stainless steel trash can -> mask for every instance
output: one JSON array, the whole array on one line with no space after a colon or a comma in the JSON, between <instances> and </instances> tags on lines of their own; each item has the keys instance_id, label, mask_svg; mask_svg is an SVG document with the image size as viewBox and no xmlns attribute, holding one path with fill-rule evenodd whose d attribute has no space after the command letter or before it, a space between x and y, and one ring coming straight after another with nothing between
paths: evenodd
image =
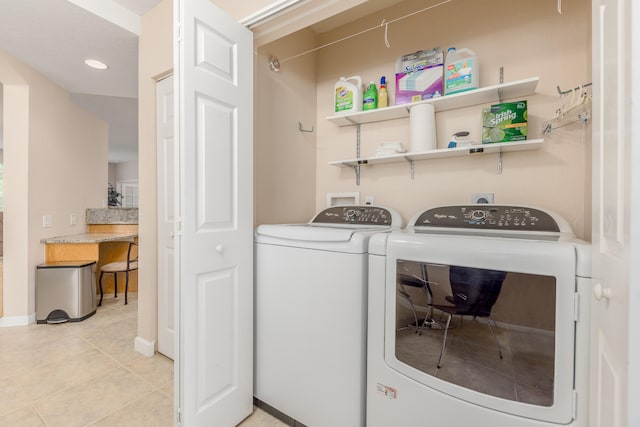
<instances>
[{"instance_id":1,"label":"stainless steel trash can","mask_svg":"<svg viewBox=\"0 0 640 427\"><path fill-rule=\"evenodd\" d=\"M36 277L36 323L61 323L69 321L74 322L81 321L96 313L96 304L95 261L60 261L42 264L37 266Z\"/></svg>"}]
</instances>

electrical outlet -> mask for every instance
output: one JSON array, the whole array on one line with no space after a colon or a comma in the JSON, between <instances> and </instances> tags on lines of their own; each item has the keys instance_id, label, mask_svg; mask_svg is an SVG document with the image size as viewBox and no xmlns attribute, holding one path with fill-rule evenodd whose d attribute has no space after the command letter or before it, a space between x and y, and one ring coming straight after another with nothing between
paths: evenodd
<instances>
[{"instance_id":1,"label":"electrical outlet","mask_svg":"<svg viewBox=\"0 0 640 427\"><path fill-rule=\"evenodd\" d=\"M77 223L77 217L75 213L71 213L73 214L70 214L69 221L71 226L75 226Z\"/></svg>"},{"instance_id":2,"label":"electrical outlet","mask_svg":"<svg viewBox=\"0 0 640 427\"><path fill-rule=\"evenodd\" d=\"M494 202L494 193L473 193L472 196L472 203L475 204L493 204Z\"/></svg>"},{"instance_id":3,"label":"electrical outlet","mask_svg":"<svg viewBox=\"0 0 640 427\"><path fill-rule=\"evenodd\" d=\"M365 205L373 205L374 201L374 196L365 196Z\"/></svg>"}]
</instances>

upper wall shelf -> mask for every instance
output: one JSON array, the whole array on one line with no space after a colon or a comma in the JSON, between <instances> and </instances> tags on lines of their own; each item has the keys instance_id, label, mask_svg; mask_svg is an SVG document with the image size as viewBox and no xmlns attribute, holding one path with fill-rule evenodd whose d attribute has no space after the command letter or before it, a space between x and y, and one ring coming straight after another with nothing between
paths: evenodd
<instances>
[{"instance_id":1,"label":"upper wall shelf","mask_svg":"<svg viewBox=\"0 0 640 427\"><path fill-rule=\"evenodd\" d=\"M496 85L459 93L430 99L413 103L396 105L388 107L354 113L329 116L327 120L338 126L346 126L376 122L410 117L409 112L412 105L427 103L434 104L436 112L444 111L476 105L492 103L502 100L526 96L534 94L540 77L532 78Z\"/></svg>"}]
</instances>

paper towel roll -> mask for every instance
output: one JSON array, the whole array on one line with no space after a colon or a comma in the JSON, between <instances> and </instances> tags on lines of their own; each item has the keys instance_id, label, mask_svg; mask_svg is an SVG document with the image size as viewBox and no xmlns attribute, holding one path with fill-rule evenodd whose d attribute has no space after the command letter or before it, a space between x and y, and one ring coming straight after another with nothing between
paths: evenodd
<instances>
[{"instance_id":1,"label":"paper towel roll","mask_svg":"<svg viewBox=\"0 0 640 427\"><path fill-rule=\"evenodd\" d=\"M433 104L426 103L412 106L410 110L410 151L415 152L421 152L433 150L437 149L436 138L435 109Z\"/></svg>"}]
</instances>

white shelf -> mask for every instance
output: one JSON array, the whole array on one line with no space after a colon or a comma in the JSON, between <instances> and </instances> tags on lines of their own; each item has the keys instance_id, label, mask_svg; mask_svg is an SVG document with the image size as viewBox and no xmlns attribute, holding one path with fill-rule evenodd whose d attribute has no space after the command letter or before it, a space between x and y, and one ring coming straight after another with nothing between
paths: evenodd
<instances>
[{"instance_id":1,"label":"white shelf","mask_svg":"<svg viewBox=\"0 0 640 427\"><path fill-rule=\"evenodd\" d=\"M407 104L403 104L377 109L348 114L342 114L330 116L325 119L338 126L348 126L410 117L409 110L414 105L425 103L433 104L436 112L444 111L476 105L493 103L501 100L521 97L534 94L540 77L531 78L487 87L478 89Z\"/></svg>"},{"instance_id":2,"label":"white shelf","mask_svg":"<svg viewBox=\"0 0 640 427\"><path fill-rule=\"evenodd\" d=\"M443 158L448 157L457 157L473 155L532 150L539 149L543 143L543 138L523 141L486 144L434 150L423 152L410 152L387 156L361 158L357 159L342 160L329 162L329 165L340 167L354 167L358 166L397 163L408 161L426 160Z\"/></svg>"}]
</instances>

